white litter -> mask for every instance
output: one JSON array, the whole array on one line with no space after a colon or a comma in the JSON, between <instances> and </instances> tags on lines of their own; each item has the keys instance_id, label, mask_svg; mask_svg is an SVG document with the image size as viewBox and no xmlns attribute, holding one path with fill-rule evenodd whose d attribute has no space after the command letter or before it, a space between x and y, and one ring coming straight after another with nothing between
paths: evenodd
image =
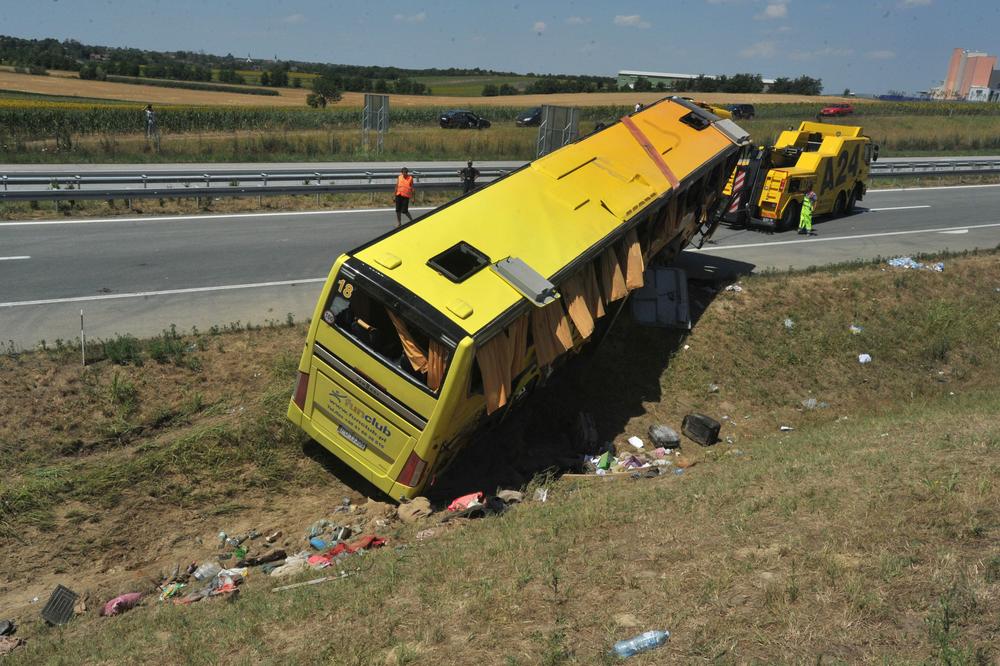
<instances>
[{"instance_id":1,"label":"white litter","mask_svg":"<svg viewBox=\"0 0 1000 666\"><path fill-rule=\"evenodd\" d=\"M779 428L780 431L786 432L793 431L794 427L789 426L785 425L781 425Z\"/></svg>"},{"instance_id":2,"label":"white litter","mask_svg":"<svg viewBox=\"0 0 1000 666\"><path fill-rule=\"evenodd\" d=\"M724 290L730 292L740 293L744 290L740 285L734 284L726 286Z\"/></svg>"},{"instance_id":3,"label":"white litter","mask_svg":"<svg viewBox=\"0 0 1000 666\"><path fill-rule=\"evenodd\" d=\"M794 321L790 318L786 318L784 321L784 325L786 329L790 330L794 328Z\"/></svg>"},{"instance_id":4,"label":"white litter","mask_svg":"<svg viewBox=\"0 0 1000 666\"><path fill-rule=\"evenodd\" d=\"M858 356L858 362L861 364L866 364L872 362L872 358L868 353L863 353Z\"/></svg>"},{"instance_id":5,"label":"white litter","mask_svg":"<svg viewBox=\"0 0 1000 666\"><path fill-rule=\"evenodd\" d=\"M860 334L863 330L863 328L854 324L850 325L849 330L852 335L856 335Z\"/></svg>"},{"instance_id":6,"label":"white litter","mask_svg":"<svg viewBox=\"0 0 1000 666\"><path fill-rule=\"evenodd\" d=\"M533 497L534 501L542 502L543 503L547 501L548 493L548 488L536 488Z\"/></svg>"},{"instance_id":7,"label":"white litter","mask_svg":"<svg viewBox=\"0 0 1000 666\"><path fill-rule=\"evenodd\" d=\"M636 436L630 436L627 442L637 449L643 449L644 445L643 440Z\"/></svg>"}]
</instances>

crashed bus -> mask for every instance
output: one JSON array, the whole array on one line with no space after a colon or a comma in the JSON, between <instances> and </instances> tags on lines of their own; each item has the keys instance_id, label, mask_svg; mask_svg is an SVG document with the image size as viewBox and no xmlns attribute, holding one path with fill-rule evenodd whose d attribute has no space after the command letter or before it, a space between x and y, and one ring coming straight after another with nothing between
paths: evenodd
<instances>
[{"instance_id":1,"label":"crashed bus","mask_svg":"<svg viewBox=\"0 0 1000 666\"><path fill-rule=\"evenodd\" d=\"M699 233L710 235L724 184L748 143L748 135L736 125L679 98L668 98L626 117L335 259L318 301L301 358L298 379L287 413L295 424L397 502L417 496L480 429L497 420L600 331L624 303L629 292L642 285L645 266L655 258L672 258Z\"/></svg>"}]
</instances>

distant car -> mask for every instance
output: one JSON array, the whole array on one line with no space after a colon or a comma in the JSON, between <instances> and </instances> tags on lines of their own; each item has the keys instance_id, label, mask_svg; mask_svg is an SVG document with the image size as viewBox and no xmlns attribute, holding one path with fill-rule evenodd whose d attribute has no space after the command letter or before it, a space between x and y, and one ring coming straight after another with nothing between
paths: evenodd
<instances>
[{"instance_id":1,"label":"distant car","mask_svg":"<svg viewBox=\"0 0 1000 666\"><path fill-rule=\"evenodd\" d=\"M542 113L542 107L534 107L517 116L515 122L518 127L540 126Z\"/></svg>"},{"instance_id":2,"label":"distant car","mask_svg":"<svg viewBox=\"0 0 1000 666\"><path fill-rule=\"evenodd\" d=\"M854 112L854 106L848 103L836 103L826 107L822 108L819 113L820 116L830 117L850 115Z\"/></svg>"},{"instance_id":3,"label":"distant car","mask_svg":"<svg viewBox=\"0 0 1000 666\"><path fill-rule=\"evenodd\" d=\"M740 119L753 119L755 115L755 107L751 104L733 104L728 107L733 119L739 120Z\"/></svg>"},{"instance_id":4,"label":"distant car","mask_svg":"<svg viewBox=\"0 0 1000 666\"><path fill-rule=\"evenodd\" d=\"M483 129L488 128L492 125L487 119L483 118L472 112L467 110L450 110L441 114L439 119L440 127L447 129L451 128L466 129Z\"/></svg>"}]
</instances>

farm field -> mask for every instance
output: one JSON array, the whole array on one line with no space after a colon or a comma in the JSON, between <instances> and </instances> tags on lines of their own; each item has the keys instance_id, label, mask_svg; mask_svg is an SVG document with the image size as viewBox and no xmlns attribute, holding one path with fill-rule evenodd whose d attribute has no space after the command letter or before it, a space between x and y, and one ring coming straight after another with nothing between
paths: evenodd
<instances>
[{"instance_id":1,"label":"farm field","mask_svg":"<svg viewBox=\"0 0 1000 666\"><path fill-rule=\"evenodd\" d=\"M559 373L493 436L470 448L429 496L438 512L413 524L401 522L364 482L284 419L305 329L291 320L247 328L239 324L141 341L123 338L92 344L91 363L82 369L75 345L52 341L42 350L0 354L0 438L5 472L0 485L0 603L27 643L3 663L121 663L140 655L157 663L603 664L611 643L651 628L671 630L669 643L633 663L897 663L992 664L1000 657L997 618L1000 613L1000 422L1000 326L993 288L1000 278L996 252L944 257L945 273L886 269L884 263L743 278L741 293L701 291L706 309L690 333L638 327L625 315L600 349ZM175 568L219 556L218 532L283 531L275 546L292 553L305 549L310 525L322 517L350 522L389 540L387 547L343 562L350 577L274 593L270 588L338 572L313 570L279 582L253 567L237 598L186 605L159 602L157 584ZM722 442L707 448L682 440L683 472L639 479L561 476L544 472L552 462L583 452L574 434L580 411L594 415L600 439L624 451L654 423L677 425L692 410L723 418ZM452 486L494 493L501 477L529 500L502 516L441 524ZM63 627L48 627L39 617L40 603L58 582L83 595L88 608ZM109 598L127 592L146 592L142 605L120 617L100 618L97 611ZM316 624L348 630L351 640L316 641ZM530 501L538 487L548 488L547 502ZM353 509L332 514L345 496ZM871 353L872 363L858 364L859 352Z\"/></svg>"},{"instance_id":2,"label":"farm field","mask_svg":"<svg viewBox=\"0 0 1000 666\"><path fill-rule=\"evenodd\" d=\"M413 77L413 80L427 85L433 96L468 97L481 97L482 88L489 84L497 86L508 84L522 91L529 85L538 79L537 77L519 76L423 76Z\"/></svg>"}]
</instances>

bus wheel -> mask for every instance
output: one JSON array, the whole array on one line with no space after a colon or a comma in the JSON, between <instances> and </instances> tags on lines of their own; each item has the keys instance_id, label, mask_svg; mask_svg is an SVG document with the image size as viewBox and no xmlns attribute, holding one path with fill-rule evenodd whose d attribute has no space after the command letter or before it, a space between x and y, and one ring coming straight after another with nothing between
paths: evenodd
<instances>
[{"instance_id":1,"label":"bus wheel","mask_svg":"<svg viewBox=\"0 0 1000 666\"><path fill-rule=\"evenodd\" d=\"M846 205L846 195L842 192L837 196L832 213L835 218L841 216L845 213Z\"/></svg>"},{"instance_id":2,"label":"bus wheel","mask_svg":"<svg viewBox=\"0 0 1000 666\"><path fill-rule=\"evenodd\" d=\"M787 231L792 230L798 227L800 220L800 206L798 202L792 201L786 207L785 212L780 221L779 230L782 231Z\"/></svg>"}]
</instances>

